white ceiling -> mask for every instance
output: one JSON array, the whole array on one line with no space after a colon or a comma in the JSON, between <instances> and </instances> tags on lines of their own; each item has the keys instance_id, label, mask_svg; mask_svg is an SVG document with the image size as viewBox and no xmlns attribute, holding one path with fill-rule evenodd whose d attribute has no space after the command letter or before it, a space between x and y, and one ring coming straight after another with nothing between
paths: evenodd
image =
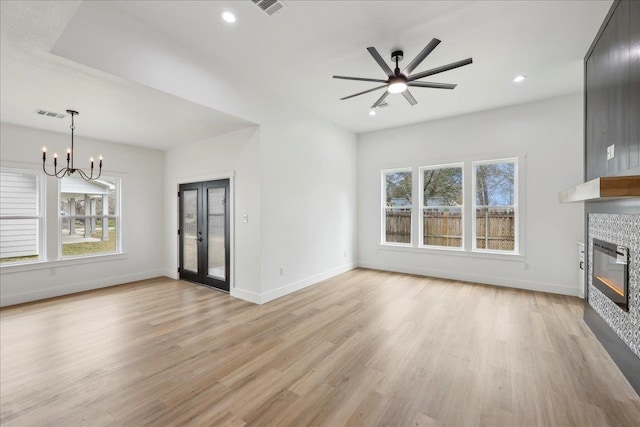
<instances>
[{"instance_id":1,"label":"white ceiling","mask_svg":"<svg viewBox=\"0 0 640 427\"><path fill-rule=\"evenodd\" d=\"M265 14L249 0L239 1L138 1L109 3L198 55L201 67L212 70L227 69L224 78L239 88L248 82L266 88L272 96L290 101L358 133L541 99L582 90L582 60L612 1L585 1L286 1L286 7L272 17ZM91 126L97 137L162 148L211 136L246 126L250 123L61 58L49 53L78 8L77 2L2 2L2 121L38 127L44 119L31 113L37 107L58 111L75 106L81 113L78 130ZM459 84L455 90L411 89L419 104L411 107L400 94L387 97L389 105L373 118L367 115L369 108L382 92L372 93L341 102L338 98L370 88L377 84L331 79L333 74L378 78L385 76L365 49L374 45L387 60L395 47L405 50L405 66L434 36L443 41L415 71L417 72L473 56L474 64L422 80ZM219 18L224 9L235 11L238 21L230 26ZM530 76L524 83L514 84L511 79L520 72ZM120 135L112 129L125 125Z\"/></svg>"},{"instance_id":2,"label":"white ceiling","mask_svg":"<svg viewBox=\"0 0 640 427\"><path fill-rule=\"evenodd\" d=\"M80 112L76 120L76 134L108 141L164 149L209 138L253 125L249 122L144 86L64 59L48 53L80 2L22 2L18 4L3 1L1 18L0 113L2 122L57 132L69 133L70 118L56 119L35 114L36 108L62 113L71 108Z\"/></svg>"}]
</instances>

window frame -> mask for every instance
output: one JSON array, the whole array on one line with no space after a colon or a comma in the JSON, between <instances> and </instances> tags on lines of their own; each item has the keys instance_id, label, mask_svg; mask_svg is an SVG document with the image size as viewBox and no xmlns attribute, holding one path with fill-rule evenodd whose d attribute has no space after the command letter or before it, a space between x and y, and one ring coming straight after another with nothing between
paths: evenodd
<instances>
[{"instance_id":1,"label":"window frame","mask_svg":"<svg viewBox=\"0 0 640 427\"><path fill-rule=\"evenodd\" d=\"M520 202L520 157L507 157L507 158L473 161L471 163L471 178L472 182L471 189L472 202L471 213L471 251L478 253L509 255L521 255L520 246L520 213L521 209ZM476 211L478 207L483 207L490 208L493 206L479 206L476 202L476 165L482 165L498 164L501 163L514 163L514 180L513 187L514 195L513 197L514 205L499 205L493 207L504 208L513 208L514 212L514 248L513 251L477 248L476 223Z\"/></svg>"},{"instance_id":2,"label":"window frame","mask_svg":"<svg viewBox=\"0 0 640 427\"><path fill-rule=\"evenodd\" d=\"M442 250L465 251L466 232L465 193L465 162L450 163L422 166L418 167L419 178L419 182L418 186L419 190L418 235L418 248ZM451 168L455 168L460 167L462 180L461 187L462 204L460 205L461 219L461 245L458 247L435 245L427 245L423 244L424 240L424 212L425 208L450 208L453 206L424 206L424 171L429 170Z\"/></svg>"},{"instance_id":3,"label":"window frame","mask_svg":"<svg viewBox=\"0 0 640 427\"><path fill-rule=\"evenodd\" d=\"M36 234L38 241L37 245L38 249L38 258L31 260L8 262L0 263L1 268L36 264L46 262L47 258L46 230L45 224L46 212L46 182L42 171L17 167L5 166L0 166L0 171L8 173L27 174L34 176L36 181L36 193L37 215L14 215L0 216L0 219L33 219L37 220L37 225L38 229Z\"/></svg>"},{"instance_id":4,"label":"window frame","mask_svg":"<svg viewBox=\"0 0 640 427\"><path fill-rule=\"evenodd\" d=\"M381 191L380 206L381 210L380 233L380 244L386 246L403 247L407 248L414 247L414 231L414 203L415 195L414 188L415 180L413 167L405 167L401 168L385 169L381 170ZM409 236L410 238L408 243L396 242L386 242L386 217L387 209L395 209L386 207L386 194L387 190L386 185L386 175L390 173L396 173L398 172L409 172L411 175L411 185L412 193L410 211L410 231Z\"/></svg>"},{"instance_id":5,"label":"window frame","mask_svg":"<svg viewBox=\"0 0 640 427\"><path fill-rule=\"evenodd\" d=\"M58 248L57 261L63 261L90 258L97 258L123 254L122 245L121 201L122 199L122 178L117 176L105 176L100 180L113 180L115 187L116 201L115 214L107 215L60 215L60 208L62 199L61 195L62 183L62 179L58 179L57 186L57 195L56 199L57 215L57 221L56 230L58 238ZM89 253L84 255L63 255L62 246L62 223L63 219L75 220L78 219L102 219L107 218L107 224L109 219L115 219L115 225L116 229L115 238L115 247L114 251Z\"/></svg>"}]
</instances>

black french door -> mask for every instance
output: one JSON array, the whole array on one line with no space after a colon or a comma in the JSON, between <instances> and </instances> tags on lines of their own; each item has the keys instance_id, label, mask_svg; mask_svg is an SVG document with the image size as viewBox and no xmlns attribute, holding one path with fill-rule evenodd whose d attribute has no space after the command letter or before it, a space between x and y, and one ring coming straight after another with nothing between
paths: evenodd
<instances>
[{"instance_id":1,"label":"black french door","mask_svg":"<svg viewBox=\"0 0 640 427\"><path fill-rule=\"evenodd\" d=\"M204 182L184 184L179 185L179 268L180 278L213 287L228 292L230 288L230 262L229 189L229 179Z\"/></svg>"}]
</instances>

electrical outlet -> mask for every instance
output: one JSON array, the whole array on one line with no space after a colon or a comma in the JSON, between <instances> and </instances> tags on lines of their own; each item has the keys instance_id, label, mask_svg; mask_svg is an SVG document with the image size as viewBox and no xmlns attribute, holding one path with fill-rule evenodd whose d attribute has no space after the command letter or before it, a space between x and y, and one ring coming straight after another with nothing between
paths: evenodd
<instances>
[{"instance_id":1,"label":"electrical outlet","mask_svg":"<svg viewBox=\"0 0 640 427\"><path fill-rule=\"evenodd\" d=\"M56 269L54 268L50 268L50 276L56 276Z\"/></svg>"},{"instance_id":2,"label":"electrical outlet","mask_svg":"<svg viewBox=\"0 0 640 427\"><path fill-rule=\"evenodd\" d=\"M348 252L344 251L343 255L346 259L347 255L347 253Z\"/></svg>"},{"instance_id":3,"label":"electrical outlet","mask_svg":"<svg viewBox=\"0 0 640 427\"><path fill-rule=\"evenodd\" d=\"M243 214L241 217L242 224L243 223L248 223L249 221L249 219L248 214Z\"/></svg>"},{"instance_id":4,"label":"electrical outlet","mask_svg":"<svg viewBox=\"0 0 640 427\"><path fill-rule=\"evenodd\" d=\"M615 144L613 144L607 147L607 160L610 160L614 158L615 156Z\"/></svg>"},{"instance_id":5,"label":"electrical outlet","mask_svg":"<svg viewBox=\"0 0 640 427\"><path fill-rule=\"evenodd\" d=\"M284 274L284 267L280 267L280 275L283 276L284 276L285 272Z\"/></svg>"}]
</instances>

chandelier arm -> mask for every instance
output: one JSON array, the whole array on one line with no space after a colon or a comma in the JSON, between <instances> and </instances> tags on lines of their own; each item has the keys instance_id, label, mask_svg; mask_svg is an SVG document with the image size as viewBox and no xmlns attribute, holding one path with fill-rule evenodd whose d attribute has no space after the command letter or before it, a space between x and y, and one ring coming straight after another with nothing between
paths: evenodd
<instances>
[{"instance_id":1,"label":"chandelier arm","mask_svg":"<svg viewBox=\"0 0 640 427\"><path fill-rule=\"evenodd\" d=\"M56 176L55 171L55 169L53 174L48 172L46 169L45 161L43 161L43 171L46 175L51 176Z\"/></svg>"},{"instance_id":2,"label":"chandelier arm","mask_svg":"<svg viewBox=\"0 0 640 427\"><path fill-rule=\"evenodd\" d=\"M74 110L67 110L67 113L71 115L71 146L67 151L67 166L58 170L57 167L57 154L54 153L53 172L48 172L46 164L46 145L43 149L42 159L43 163L42 167L44 173L48 176L54 176L60 179L64 178L66 176L70 176L76 172L83 180L90 181L100 178L102 167L102 156L99 157L99 170L97 176L94 177L94 162L92 157L91 160L90 174L80 169L76 169L74 163L74 136L75 126L74 119L78 112Z\"/></svg>"},{"instance_id":3,"label":"chandelier arm","mask_svg":"<svg viewBox=\"0 0 640 427\"><path fill-rule=\"evenodd\" d=\"M77 169L74 171L78 172L81 177L85 180L91 180L91 177L84 172L84 171L80 169Z\"/></svg>"}]
</instances>

